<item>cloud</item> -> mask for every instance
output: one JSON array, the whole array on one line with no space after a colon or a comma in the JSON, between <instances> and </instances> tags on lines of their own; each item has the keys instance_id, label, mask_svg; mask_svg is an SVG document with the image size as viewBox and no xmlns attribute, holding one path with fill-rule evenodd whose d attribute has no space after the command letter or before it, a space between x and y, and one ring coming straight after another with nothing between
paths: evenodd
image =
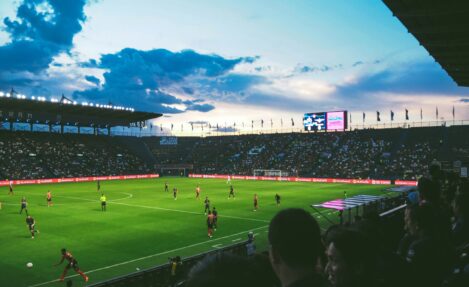
<instances>
[{"instance_id":1,"label":"cloud","mask_svg":"<svg viewBox=\"0 0 469 287\"><path fill-rule=\"evenodd\" d=\"M389 67L385 69L361 75L354 81L337 85L337 94L343 97L359 97L364 94L379 93L420 94L454 94L458 93L469 94L469 89L459 88L446 73L437 63L429 61L420 61L422 62L403 63Z\"/></svg>"},{"instance_id":2,"label":"cloud","mask_svg":"<svg viewBox=\"0 0 469 287\"><path fill-rule=\"evenodd\" d=\"M351 67L355 67L361 65L362 65L365 63L362 61L357 61L351 65L353 66Z\"/></svg>"},{"instance_id":3,"label":"cloud","mask_svg":"<svg viewBox=\"0 0 469 287\"><path fill-rule=\"evenodd\" d=\"M9 72L28 71L32 73L38 73L48 68L54 57L63 52L69 52L72 47L73 36L82 29L82 24L86 19L83 8L85 4L85 0L68 1L46 0L24 0L17 10L16 20L12 20L7 16L3 21L5 26L4 30L10 35L10 42L0 47L0 70Z\"/></svg>"},{"instance_id":4,"label":"cloud","mask_svg":"<svg viewBox=\"0 0 469 287\"><path fill-rule=\"evenodd\" d=\"M102 55L99 61L95 60L79 63L83 67L91 67L104 70L104 82L101 89L93 88L74 92L74 96L94 100L103 100L131 106L141 110L149 110L162 113L178 113L186 111L194 111L207 112L215 109L214 105L205 102L199 97L201 93L200 89L205 90L202 86L206 84L221 85L230 79L235 80L236 76L232 79L228 74L237 65L241 63L252 63L257 57L244 57L232 59L227 59L214 54L208 55L198 53L192 50L184 50L176 53L165 49L157 49L145 51L131 48L126 48L116 53ZM192 99L183 99L182 95L188 96Z\"/></svg>"},{"instance_id":5,"label":"cloud","mask_svg":"<svg viewBox=\"0 0 469 287\"><path fill-rule=\"evenodd\" d=\"M85 80L96 85L97 86L101 85L100 84L100 80L96 77L91 75L87 75L86 77L85 75Z\"/></svg>"},{"instance_id":6,"label":"cloud","mask_svg":"<svg viewBox=\"0 0 469 287\"><path fill-rule=\"evenodd\" d=\"M299 64L295 67L294 72L295 73L303 73L322 72L328 72L334 70L343 68L343 66L342 64L332 65L321 65L323 66L306 65Z\"/></svg>"}]
</instances>

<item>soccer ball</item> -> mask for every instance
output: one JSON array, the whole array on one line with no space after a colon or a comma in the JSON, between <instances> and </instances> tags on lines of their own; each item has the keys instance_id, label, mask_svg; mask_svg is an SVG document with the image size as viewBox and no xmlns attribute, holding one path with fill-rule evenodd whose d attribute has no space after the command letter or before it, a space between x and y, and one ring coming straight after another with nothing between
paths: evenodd
<instances>
[{"instance_id":1,"label":"soccer ball","mask_svg":"<svg viewBox=\"0 0 469 287\"><path fill-rule=\"evenodd\" d=\"M29 268L32 268L33 267L33 263L30 262L25 265Z\"/></svg>"}]
</instances>

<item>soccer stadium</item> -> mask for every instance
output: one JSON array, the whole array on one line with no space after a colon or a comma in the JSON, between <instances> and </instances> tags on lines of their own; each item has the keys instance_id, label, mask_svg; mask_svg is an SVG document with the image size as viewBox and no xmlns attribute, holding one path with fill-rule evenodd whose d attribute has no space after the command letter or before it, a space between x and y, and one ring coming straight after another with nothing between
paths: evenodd
<instances>
[{"instance_id":1,"label":"soccer stadium","mask_svg":"<svg viewBox=\"0 0 469 287\"><path fill-rule=\"evenodd\" d=\"M52 286L135 287L261 286L278 287L309 286L427 286L450 287L469 286L469 66L469 2L463 1L372 0L361 2L338 1L85 1L22 0L0 2L0 238L0 287L29 287Z\"/></svg>"}]
</instances>

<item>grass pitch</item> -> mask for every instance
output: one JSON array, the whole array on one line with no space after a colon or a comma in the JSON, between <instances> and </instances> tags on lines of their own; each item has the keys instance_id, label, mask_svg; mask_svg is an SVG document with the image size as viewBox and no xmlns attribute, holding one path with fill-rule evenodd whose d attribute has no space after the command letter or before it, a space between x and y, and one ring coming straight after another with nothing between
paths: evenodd
<instances>
[{"instance_id":1,"label":"grass pitch","mask_svg":"<svg viewBox=\"0 0 469 287\"><path fill-rule=\"evenodd\" d=\"M299 207L314 213L310 205L332 199L342 198L345 189L349 197L359 194L380 194L387 186L257 181L232 181L237 199L228 199L229 187L225 180L180 178L160 178L156 179L118 181L101 181L101 190L108 198L107 211L102 213L95 182L14 186L14 196L8 194L8 187L0 188L0 200L3 206L0 215L0 286L66 286L57 280L65 267L65 263L57 267L52 266L61 259L60 248L67 248L79 262L79 266L90 278L89 284L108 279L167 262L169 257L179 255L184 257L226 246L247 238L247 233L252 230L256 235L256 243L258 250L266 247L267 225L274 214L283 208ZM206 219L203 202L206 195L211 201L211 207L215 206L219 213L219 226L213 238L207 239ZM24 212L19 215L21 196L27 197L29 213L36 219L36 228L41 232L32 240L26 225ZM74 281L72 286L85 286L83 279L70 269L67 277ZM46 190L51 190L53 197L53 207L46 207ZM259 211L253 212L253 197L256 192L259 196ZM199 184L201 188L201 200L195 200L195 188ZM324 229L328 226L327 220L314 214ZM275 193L281 194L281 206L277 208L274 198ZM172 187L179 188L178 200L173 200ZM164 181L169 183L170 192L164 192ZM337 214L327 214L331 220L337 220ZM35 264L31 269L25 265L29 262Z\"/></svg>"}]
</instances>

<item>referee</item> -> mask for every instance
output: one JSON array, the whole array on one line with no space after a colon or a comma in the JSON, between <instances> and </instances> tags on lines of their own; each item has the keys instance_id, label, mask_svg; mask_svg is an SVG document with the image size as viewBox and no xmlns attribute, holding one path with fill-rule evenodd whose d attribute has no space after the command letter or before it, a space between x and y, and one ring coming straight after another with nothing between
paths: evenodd
<instances>
[{"instance_id":1,"label":"referee","mask_svg":"<svg viewBox=\"0 0 469 287\"><path fill-rule=\"evenodd\" d=\"M101 209L102 211L106 211L106 197L103 193L100 198L101 205Z\"/></svg>"}]
</instances>

